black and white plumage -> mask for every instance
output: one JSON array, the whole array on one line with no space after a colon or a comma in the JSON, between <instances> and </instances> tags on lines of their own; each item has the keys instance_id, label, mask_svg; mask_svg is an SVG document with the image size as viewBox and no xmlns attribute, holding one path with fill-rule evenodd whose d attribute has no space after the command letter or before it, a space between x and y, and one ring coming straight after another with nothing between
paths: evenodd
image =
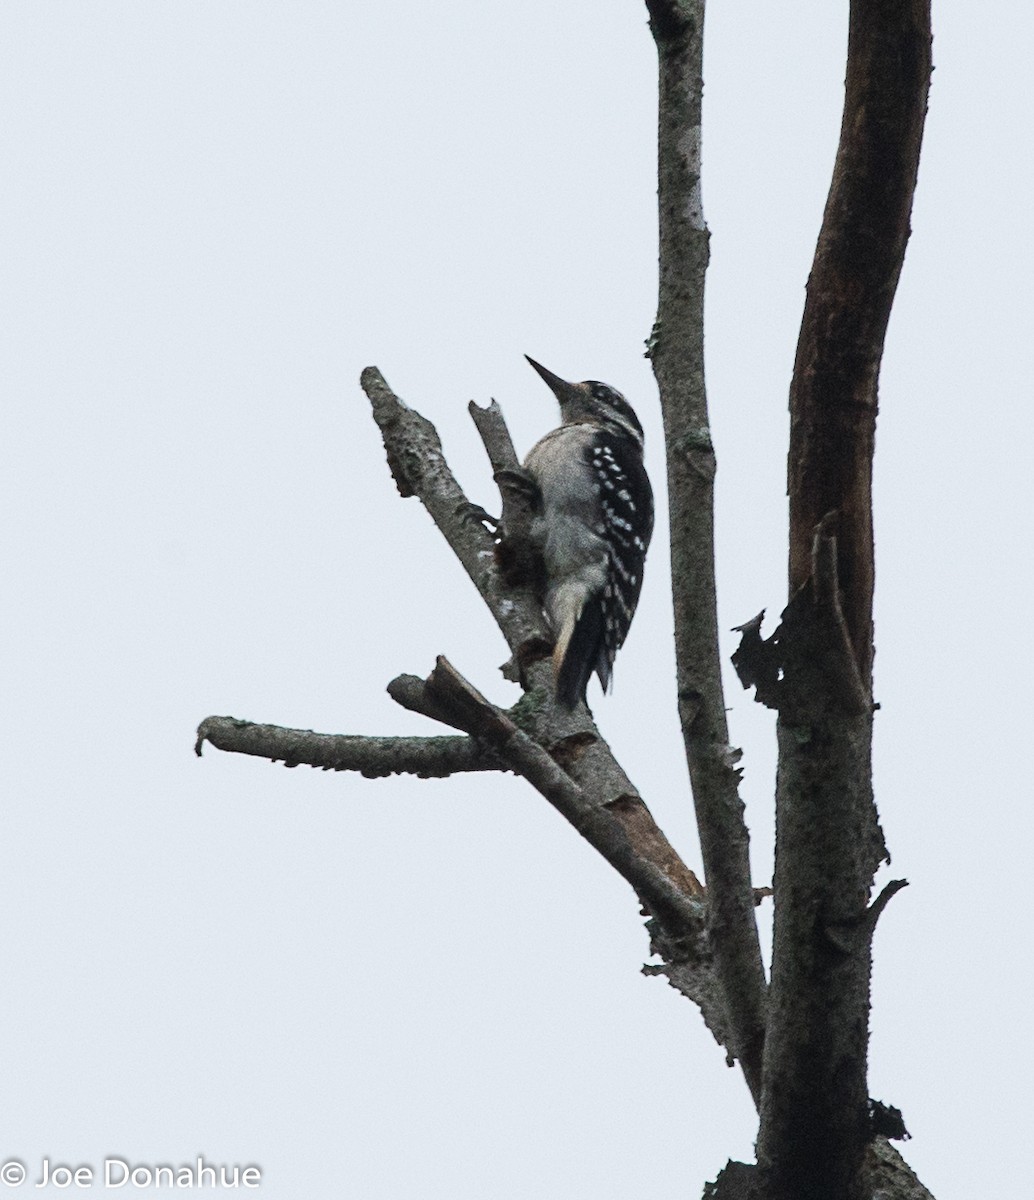
<instances>
[{"instance_id":1,"label":"black and white plumage","mask_svg":"<svg viewBox=\"0 0 1034 1200\"><path fill-rule=\"evenodd\" d=\"M643 462L643 430L633 408L617 390L596 381L570 384L529 358L529 362L550 387L560 403L562 424L537 442L523 464L541 492L542 509L532 532L541 545L546 577L544 603L556 640L553 658L558 701L570 708L585 699L588 680L595 671L605 692L610 686L616 653L626 638L641 592L644 562L654 523L653 495Z\"/></svg>"}]
</instances>

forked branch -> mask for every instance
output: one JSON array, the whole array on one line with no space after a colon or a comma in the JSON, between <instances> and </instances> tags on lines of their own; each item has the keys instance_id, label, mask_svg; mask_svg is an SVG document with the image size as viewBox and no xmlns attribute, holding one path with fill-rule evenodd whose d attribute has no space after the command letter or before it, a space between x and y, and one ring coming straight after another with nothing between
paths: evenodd
<instances>
[{"instance_id":1,"label":"forked branch","mask_svg":"<svg viewBox=\"0 0 1034 1200\"><path fill-rule=\"evenodd\" d=\"M383 438L389 466L401 494L418 498L433 518L495 618L512 652L503 674L521 682L526 696L508 713L493 705L442 659L428 680L405 674L392 681L388 691L399 704L462 731L469 736L419 739L324 735L215 717L202 722L197 739L230 751L261 755L277 760L379 775L401 771L427 775L479 770L512 770L524 776L633 887L649 914L652 948L666 959L660 968L677 988L695 1000L719 1042L730 1045L731 1029L723 995L712 975L702 886L662 833L639 794L613 756L584 705L572 712L554 703L550 639L533 582L509 577L487 514L470 503L446 463L435 427L396 395L375 368L367 368L361 379ZM487 408L470 407L499 484L507 535L530 525L531 501L501 412L494 403Z\"/></svg>"}]
</instances>

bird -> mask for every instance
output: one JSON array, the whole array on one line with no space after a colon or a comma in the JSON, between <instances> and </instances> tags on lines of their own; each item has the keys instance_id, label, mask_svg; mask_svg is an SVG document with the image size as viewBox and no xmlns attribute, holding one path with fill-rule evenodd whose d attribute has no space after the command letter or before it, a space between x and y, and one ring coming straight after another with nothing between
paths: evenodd
<instances>
[{"instance_id":1,"label":"bird","mask_svg":"<svg viewBox=\"0 0 1034 1200\"><path fill-rule=\"evenodd\" d=\"M544 608L555 638L553 661L556 700L569 710L586 701L587 684L595 670L605 694L611 687L615 657L626 638L640 597L645 559L654 526L654 499L643 461L644 439L643 427L629 402L614 388L597 380L569 383L526 355L527 361L551 389L560 404L561 424L541 438L527 455L523 467L538 489L540 506L531 528L531 537L541 548L545 573Z\"/></svg>"}]
</instances>

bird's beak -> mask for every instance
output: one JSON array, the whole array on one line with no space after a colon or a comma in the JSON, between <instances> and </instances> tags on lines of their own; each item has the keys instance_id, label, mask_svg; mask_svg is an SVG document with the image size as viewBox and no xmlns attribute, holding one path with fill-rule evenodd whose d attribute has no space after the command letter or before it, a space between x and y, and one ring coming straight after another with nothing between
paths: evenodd
<instances>
[{"instance_id":1,"label":"bird's beak","mask_svg":"<svg viewBox=\"0 0 1034 1200\"><path fill-rule=\"evenodd\" d=\"M577 385L571 383L554 374L529 356L524 355L529 363L547 384L558 400L562 404L574 398L577 393Z\"/></svg>"}]
</instances>

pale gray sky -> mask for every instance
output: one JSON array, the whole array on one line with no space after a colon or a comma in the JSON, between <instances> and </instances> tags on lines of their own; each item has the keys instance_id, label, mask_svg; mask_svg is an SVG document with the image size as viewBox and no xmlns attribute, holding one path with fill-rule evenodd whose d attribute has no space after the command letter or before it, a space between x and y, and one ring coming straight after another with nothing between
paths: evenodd
<instances>
[{"instance_id":1,"label":"pale gray sky","mask_svg":"<svg viewBox=\"0 0 1034 1200\"><path fill-rule=\"evenodd\" d=\"M441 652L501 703L515 695L496 673L504 644L417 502L398 500L357 376L369 362L436 424L468 493L491 508L496 497L465 403L499 399L522 451L555 420L551 396L521 358L526 351L566 377L606 379L638 405L657 490L663 486L657 394L642 349L655 306L654 52L640 3L415 4L9 0L0 8L2 372L8 410L3 486L5 791L0 916L5 957L1 1035L3 1158L60 1163L258 1163L268 1200L332 1195L376 1200L697 1195L730 1155L750 1158L755 1124L747 1093L687 1001L637 972L647 948L632 894L534 793L511 778L371 782L190 749L196 721L213 712L337 732L433 732L383 693L397 672L426 673ZM1023 1180L1030 1124L1029 715L1032 473L1029 5L939 0L930 116L910 246L885 358L878 442L877 788L893 869L913 882L891 905L877 934L871 1092L901 1107L914 1137L904 1152L940 1200L960 1200ZM721 627L784 602L786 396L806 278L839 126L847 4L712 6L707 34L704 203L713 238L708 307L709 386L719 465ZM659 530L636 623L598 717L662 825L695 867L698 860L672 697L666 550ZM733 740L743 748L756 877L771 871L773 723L729 678Z\"/></svg>"}]
</instances>

